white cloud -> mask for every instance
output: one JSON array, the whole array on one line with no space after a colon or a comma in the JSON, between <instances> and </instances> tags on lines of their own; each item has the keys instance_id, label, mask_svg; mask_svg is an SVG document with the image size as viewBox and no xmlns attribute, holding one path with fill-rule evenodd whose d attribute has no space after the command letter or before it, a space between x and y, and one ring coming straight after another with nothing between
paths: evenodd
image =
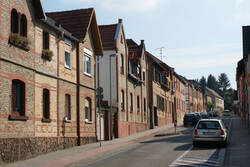
<instances>
[{"instance_id":1,"label":"white cloud","mask_svg":"<svg viewBox=\"0 0 250 167\"><path fill-rule=\"evenodd\" d=\"M159 4L168 2L166 1L168 0L101 0L101 7L108 10L123 11L143 11L152 9L156 8Z\"/></svg>"}]
</instances>

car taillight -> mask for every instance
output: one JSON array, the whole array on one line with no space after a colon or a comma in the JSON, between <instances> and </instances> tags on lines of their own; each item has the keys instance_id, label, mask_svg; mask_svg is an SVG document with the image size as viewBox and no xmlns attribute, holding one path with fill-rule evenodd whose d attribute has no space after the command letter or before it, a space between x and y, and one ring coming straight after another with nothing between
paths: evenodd
<instances>
[{"instance_id":1,"label":"car taillight","mask_svg":"<svg viewBox=\"0 0 250 167\"><path fill-rule=\"evenodd\" d=\"M197 135L198 134L197 129L194 129L194 135Z\"/></svg>"},{"instance_id":2,"label":"car taillight","mask_svg":"<svg viewBox=\"0 0 250 167\"><path fill-rule=\"evenodd\" d=\"M225 135L225 134L224 130L221 130L221 135Z\"/></svg>"}]
</instances>

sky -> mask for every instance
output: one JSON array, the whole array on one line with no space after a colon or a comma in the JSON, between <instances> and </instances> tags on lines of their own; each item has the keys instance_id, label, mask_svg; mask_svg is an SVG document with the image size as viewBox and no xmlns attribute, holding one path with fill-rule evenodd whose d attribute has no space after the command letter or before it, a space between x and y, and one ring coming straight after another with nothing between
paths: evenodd
<instances>
[{"instance_id":1,"label":"sky","mask_svg":"<svg viewBox=\"0 0 250 167\"><path fill-rule=\"evenodd\" d=\"M109 24L113 24L117 23L119 18L123 19L125 34L126 38L131 38L139 44L141 39L145 40L146 50L162 60L167 64L174 68L177 73L190 79L199 79L203 76L207 77L210 73L218 78L219 74L226 73L230 80L232 88L236 89L236 83L235 79L237 62L243 57L242 52L242 26L246 25L250 25L250 0L41 0L45 12L69 10L94 7L96 13L98 25ZM161 58L159 48L163 47Z\"/></svg>"}]
</instances>

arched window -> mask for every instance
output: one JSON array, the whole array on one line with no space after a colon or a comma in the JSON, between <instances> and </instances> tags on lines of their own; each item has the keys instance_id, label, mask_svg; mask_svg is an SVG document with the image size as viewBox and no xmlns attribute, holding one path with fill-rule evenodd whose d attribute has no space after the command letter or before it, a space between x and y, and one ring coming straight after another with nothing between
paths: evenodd
<instances>
[{"instance_id":1,"label":"arched window","mask_svg":"<svg viewBox=\"0 0 250 167\"><path fill-rule=\"evenodd\" d=\"M17 9L12 9L11 14L11 32L14 33L18 33L18 14L16 10Z\"/></svg>"},{"instance_id":2,"label":"arched window","mask_svg":"<svg viewBox=\"0 0 250 167\"><path fill-rule=\"evenodd\" d=\"M24 116L25 114L25 83L19 80L15 79L16 80L12 80L12 87L11 104L11 108L12 112L16 114L17 115L19 115Z\"/></svg>"},{"instance_id":3,"label":"arched window","mask_svg":"<svg viewBox=\"0 0 250 167\"><path fill-rule=\"evenodd\" d=\"M130 93L130 111L132 114L133 110L133 95L134 94Z\"/></svg>"},{"instance_id":4,"label":"arched window","mask_svg":"<svg viewBox=\"0 0 250 167\"><path fill-rule=\"evenodd\" d=\"M25 15L23 14L21 15L20 30L20 35L26 37L27 37L27 20Z\"/></svg>"},{"instance_id":5,"label":"arched window","mask_svg":"<svg viewBox=\"0 0 250 167\"><path fill-rule=\"evenodd\" d=\"M92 121L92 114L91 103L91 99L90 98L86 98L85 101L85 120L88 121Z\"/></svg>"},{"instance_id":6,"label":"arched window","mask_svg":"<svg viewBox=\"0 0 250 167\"><path fill-rule=\"evenodd\" d=\"M65 94L65 120L71 120L71 96L69 94Z\"/></svg>"},{"instance_id":7,"label":"arched window","mask_svg":"<svg viewBox=\"0 0 250 167\"><path fill-rule=\"evenodd\" d=\"M124 94L124 90L121 90L121 111L125 111L125 101Z\"/></svg>"},{"instance_id":8,"label":"arched window","mask_svg":"<svg viewBox=\"0 0 250 167\"><path fill-rule=\"evenodd\" d=\"M43 118L48 119L50 119L50 93L48 89L43 89Z\"/></svg>"},{"instance_id":9,"label":"arched window","mask_svg":"<svg viewBox=\"0 0 250 167\"><path fill-rule=\"evenodd\" d=\"M124 58L123 54L121 54L120 63L120 73L123 74L124 74Z\"/></svg>"}]
</instances>

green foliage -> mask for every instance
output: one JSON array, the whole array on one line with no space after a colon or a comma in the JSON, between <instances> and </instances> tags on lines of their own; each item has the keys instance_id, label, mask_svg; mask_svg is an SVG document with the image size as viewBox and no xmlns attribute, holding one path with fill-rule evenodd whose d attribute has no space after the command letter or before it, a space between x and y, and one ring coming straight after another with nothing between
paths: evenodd
<instances>
[{"instance_id":1,"label":"green foliage","mask_svg":"<svg viewBox=\"0 0 250 167\"><path fill-rule=\"evenodd\" d=\"M15 33L11 33L9 37L9 39L10 39L12 43L19 44L27 47L30 43L30 42L27 38L27 37L20 36L20 35Z\"/></svg>"},{"instance_id":2,"label":"green foliage","mask_svg":"<svg viewBox=\"0 0 250 167\"><path fill-rule=\"evenodd\" d=\"M207 87L209 87L211 89L215 90L217 93L219 89L217 80L216 79L211 73L208 77L207 82Z\"/></svg>"},{"instance_id":3,"label":"green foliage","mask_svg":"<svg viewBox=\"0 0 250 167\"><path fill-rule=\"evenodd\" d=\"M47 60L50 61L52 60L52 58L54 55L52 51L45 49L43 49L42 52L42 58Z\"/></svg>"},{"instance_id":4,"label":"green foliage","mask_svg":"<svg viewBox=\"0 0 250 167\"><path fill-rule=\"evenodd\" d=\"M214 109L215 108L215 104L211 103L213 102L209 102L208 101L207 106L209 110L210 111Z\"/></svg>"},{"instance_id":5,"label":"green foliage","mask_svg":"<svg viewBox=\"0 0 250 167\"><path fill-rule=\"evenodd\" d=\"M218 83L219 89L221 92L221 96L222 94L223 98L225 98L225 94L228 89L229 86L230 88L230 84L231 85L229 80L226 74L225 73L221 73L218 78Z\"/></svg>"}]
</instances>

